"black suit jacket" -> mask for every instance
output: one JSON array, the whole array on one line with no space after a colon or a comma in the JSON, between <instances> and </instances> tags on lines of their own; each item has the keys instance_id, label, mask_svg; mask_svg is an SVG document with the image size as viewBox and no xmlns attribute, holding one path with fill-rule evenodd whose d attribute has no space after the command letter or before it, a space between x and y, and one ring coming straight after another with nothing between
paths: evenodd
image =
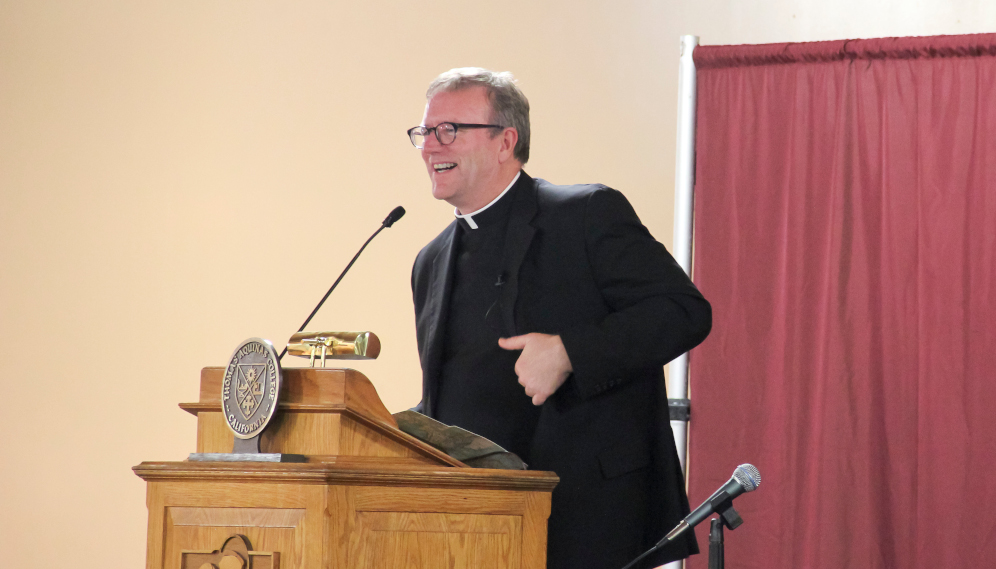
<instances>
[{"instance_id":1,"label":"black suit jacket","mask_svg":"<svg viewBox=\"0 0 996 569\"><path fill-rule=\"evenodd\" d=\"M510 196L513 200L503 253L506 280L498 305L507 335L535 332L560 335L575 371L567 381L542 407L529 458L531 468L556 472L562 480L554 491L548 538L548 567L620 567L665 535L689 510L669 420L662 365L703 341L711 326L711 308L664 247L653 239L621 193L600 185L556 186L522 173ZM419 252L412 274L418 345L423 373L423 396L419 410L433 417L455 258L456 221ZM648 560L647 567L698 552L697 545L691 536Z\"/></svg>"}]
</instances>

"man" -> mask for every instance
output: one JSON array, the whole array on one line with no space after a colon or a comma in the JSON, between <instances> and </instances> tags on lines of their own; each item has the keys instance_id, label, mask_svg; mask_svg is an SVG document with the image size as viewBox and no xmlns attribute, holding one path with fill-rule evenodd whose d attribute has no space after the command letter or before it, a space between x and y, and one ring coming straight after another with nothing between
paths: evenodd
<instances>
[{"instance_id":1,"label":"man","mask_svg":"<svg viewBox=\"0 0 996 569\"><path fill-rule=\"evenodd\" d=\"M418 344L423 372L422 412L445 423L458 425L488 438L522 457L533 469L554 471L562 479L554 492L548 535L548 568L620 568L656 542L689 511L669 421L662 365L703 341L711 325L711 308L663 246L652 238L621 193L599 185L561 187L530 177L522 169L529 155L529 104L509 74L465 67L444 73L430 85L422 124L408 132L427 166L434 196L454 206L457 219L421 251L415 262L412 277ZM698 551L692 535L647 560L646 568Z\"/></svg>"}]
</instances>

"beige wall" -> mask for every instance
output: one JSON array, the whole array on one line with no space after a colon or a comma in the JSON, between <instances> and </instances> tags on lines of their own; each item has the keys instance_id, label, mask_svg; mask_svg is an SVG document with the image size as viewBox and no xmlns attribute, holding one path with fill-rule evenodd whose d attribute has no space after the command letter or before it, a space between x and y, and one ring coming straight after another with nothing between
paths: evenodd
<instances>
[{"instance_id":1,"label":"beige wall","mask_svg":"<svg viewBox=\"0 0 996 569\"><path fill-rule=\"evenodd\" d=\"M625 191L658 239L671 242L678 35L697 33L705 45L996 31L996 3L985 1L864 2L580 1L481 3L460 1L384 2L209 0L167 2L10 0L0 2L0 387L0 554L4 567L56 567L86 552L93 563L71 561L73 567L139 567L145 560L144 484L129 469L143 460L180 460L194 449L194 420L175 404L196 399L199 368L222 363L241 340L258 335L282 346L362 242L394 205L405 205L408 216L376 240L311 325L310 329L371 329L382 335L383 358L355 366L372 379L390 410L416 404L420 387L408 283L415 252L451 219L449 206L432 201L420 159L403 132L420 121L425 86L440 71L465 64L512 70L532 102L534 135L530 173L561 183L600 181Z\"/></svg>"}]
</instances>

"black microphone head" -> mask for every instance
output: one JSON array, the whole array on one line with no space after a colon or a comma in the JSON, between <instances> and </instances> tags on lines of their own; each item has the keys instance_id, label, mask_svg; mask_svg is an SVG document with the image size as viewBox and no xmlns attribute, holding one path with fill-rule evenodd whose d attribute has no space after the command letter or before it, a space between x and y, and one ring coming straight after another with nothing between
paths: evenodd
<instances>
[{"instance_id":1,"label":"black microphone head","mask_svg":"<svg viewBox=\"0 0 996 569\"><path fill-rule=\"evenodd\" d=\"M750 464L743 464L738 466L733 474L733 479L743 487L745 492L749 492L755 490L760 484L761 480L761 476L757 468Z\"/></svg>"},{"instance_id":2,"label":"black microphone head","mask_svg":"<svg viewBox=\"0 0 996 569\"><path fill-rule=\"evenodd\" d=\"M391 211L382 224L385 227L390 227L397 221L405 215L406 211L402 206L398 206Z\"/></svg>"}]
</instances>

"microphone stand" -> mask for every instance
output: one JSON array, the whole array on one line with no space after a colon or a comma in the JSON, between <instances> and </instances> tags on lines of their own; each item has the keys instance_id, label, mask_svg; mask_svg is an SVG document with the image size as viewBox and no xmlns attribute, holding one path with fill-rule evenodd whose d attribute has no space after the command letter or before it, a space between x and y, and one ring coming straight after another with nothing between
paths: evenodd
<instances>
[{"instance_id":1,"label":"microphone stand","mask_svg":"<svg viewBox=\"0 0 996 569\"><path fill-rule=\"evenodd\" d=\"M725 553L723 549L722 525L731 530L736 529L744 522L732 505L732 498L728 498L718 504L715 509L721 518L712 518L712 528L710 532L710 562L709 569L723 569ZM686 531L692 529L684 519L679 525L653 547L645 552L625 566L623 569L630 569L636 566L641 560L670 542ZM719 567L713 567L713 533L718 523L719 525Z\"/></svg>"},{"instance_id":2,"label":"microphone stand","mask_svg":"<svg viewBox=\"0 0 996 569\"><path fill-rule=\"evenodd\" d=\"M711 524L709 542L709 548L708 569L725 569L725 560L723 526L726 523L718 518L711 518Z\"/></svg>"},{"instance_id":3,"label":"microphone stand","mask_svg":"<svg viewBox=\"0 0 996 569\"><path fill-rule=\"evenodd\" d=\"M742 464L736 468L730 480L719 489L701 505L690 513L673 529L655 545L627 565L622 569L630 569L647 556L652 553L671 543L714 513L720 514L720 523L733 531L744 522L732 505L733 499L746 492L751 492L759 486L761 477L756 467L750 464ZM718 544L722 553L722 534L720 529ZM713 540L711 531L710 540L710 553L712 549ZM713 520L713 528L715 532L717 520ZM722 569L723 560L718 562L722 564L718 567Z\"/></svg>"},{"instance_id":4,"label":"microphone stand","mask_svg":"<svg viewBox=\"0 0 996 569\"><path fill-rule=\"evenodd\" d=\"M297 331L301 333L321 307L342 279L358 258L368 244L384 229L392 226L394 222L401 218L405 214L405 210L399 206L392 211L377 230L370 236L362 246L329 289L321 300ZM278 357L278 361L282 361L288 350L286 344L283 350Z\"/></svg>"}]
</instances>

